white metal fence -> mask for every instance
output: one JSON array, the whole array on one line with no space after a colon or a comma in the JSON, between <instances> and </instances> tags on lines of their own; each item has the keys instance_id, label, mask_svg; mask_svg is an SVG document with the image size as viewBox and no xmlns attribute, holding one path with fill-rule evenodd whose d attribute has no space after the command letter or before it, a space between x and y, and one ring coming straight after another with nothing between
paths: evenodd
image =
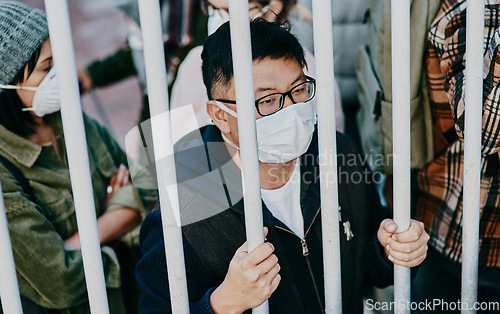
<instances>
[{"instance_id":1,"label":"white metal fence","mask_svg":"<svg viewBox=\"0 0 500 314\"><path fill-rule=\"evenodd\" d=\"M89 298L92 313L108 313L107 298L97 231L90 171L87 157L87 148L80 103L67 4L66 0L45 0L54 58L60 84L62 106L61 110L71 176ZM261 203L256 138L252 68L247 2L230 0L231 32L240 137L245 199L245 214L249 251L263 242ZM399 231L407 230L410 220L410 69L409 61L410 47L410 0L392 0L393 117L394 151L394 194L394 215ZM482 107L468 105L466 112L465 145L463 260L462 273L462 301L472 305L477 299L477 286L479 215L480 144ZM169 123L167 85L161 36L160 8L157 0L138 0L142 27L150 103L154 144L156 161L174 154ZM333 83L334 75L330 1L314 0L313 5L315 47L317 70L319 133L320 154L334 161L327 154L336 155L335 114ZM167 189L167 182L176 182L173 160L166 168L156 167L164 228L165 246L173 313L188 313L189 310L177 196L177 190ZM327 313L341 313L340 247L339 240L337 181L321 180L323 238L324 248L326 309ZM469 0L467 8L467 69L466 103L471 104L482 104L482 46L484 18L484 0ZM0 204L0 266L3 274L0 283L0 294L4 313L22 313L18 287L2 197ZM395 300L410 300L410 273L408 268L395 266ZM336 173L338 165L326 163L320 169L321 173ZM268 313L267 303L263 303L254 313ZM400 309L398 313L410 313Z\"/></svg>"}]
</instances>

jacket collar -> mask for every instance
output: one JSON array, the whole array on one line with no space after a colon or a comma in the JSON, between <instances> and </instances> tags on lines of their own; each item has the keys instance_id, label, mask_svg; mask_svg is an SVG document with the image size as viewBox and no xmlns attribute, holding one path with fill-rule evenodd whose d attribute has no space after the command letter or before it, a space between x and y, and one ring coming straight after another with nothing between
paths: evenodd
<instances>
[{"instance_id":1,"label":"jacket collar","mask_svg":"<svg viewBox=\"0 0 500 314\"><path fill-rule=\"evenodd\" d=\"M0 125L0 148L3 154L9 159L14 160L21 165L26 167L30 167L34 164L41 152L42 148L41 146L33 143L22 137L21 137L6 129L4 126Z\"/></svg>"},{"instance_id":2,"label":"jacket collar","mask_svg":"<svg viewBox=\"0 0 500 314\"><path fill-rule=\"evenodd\" d=\"M19 136L5 128L4 126L0 125L0 149L8 159L14 160L21 165L25 167L32 167L38 158L42 150L42 146L35 144L24 138ZM53 127L55 132L57 135L61 134L62 126L61 118L59 113L55 113L47 116L46 118Z\"/></svg>"}]
</instances>

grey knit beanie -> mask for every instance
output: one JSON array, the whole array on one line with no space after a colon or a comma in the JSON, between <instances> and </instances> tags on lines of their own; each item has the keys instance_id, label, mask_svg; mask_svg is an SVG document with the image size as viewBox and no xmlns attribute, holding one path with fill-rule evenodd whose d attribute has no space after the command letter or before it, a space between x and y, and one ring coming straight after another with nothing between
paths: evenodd
<instances>
[{"instance_id":1,"label":"grey knit beanie","mask_svg":"<svg viewBox=\"0 0 500 314\"><path fill-rule=\"evenodd\" d=\"M48 28L45 13L41 10L32 8L18 1L0 1L0 84L9 84L30 59L35 52L49 36Z\"/></svg>"}]
</instances>

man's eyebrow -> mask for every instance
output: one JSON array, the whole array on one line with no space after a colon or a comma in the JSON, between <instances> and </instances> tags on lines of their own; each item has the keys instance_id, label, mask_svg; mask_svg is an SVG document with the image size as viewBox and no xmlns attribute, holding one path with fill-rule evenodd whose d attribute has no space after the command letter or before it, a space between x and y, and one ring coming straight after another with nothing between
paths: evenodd
<instances>
[{"instance_id":1,"label":"man's eyebrow","mask_svg":"<svg viewBox=\"0 0 500 314\"><path fill-rule=\"evenodd\" d=\"M260 87L255 89L255 93L258 93L266 91L272 91L276 90L276 88L270 87ZM303 79L305 79L305 75L304 74L300 74L292 83L290 83L291 86L295 85L297 82Z\"/></svg>"},{"instance_id":2,"label":"man's eyebrow","mask_svg":"<svg viewBox=\"0 0 500 314\"><path fill-rule=\"evenodd\" d=\"M301 74L289 85L294 85L299 81L303 79L306 79L305 74Z\"/></svg>"}]
</instances>

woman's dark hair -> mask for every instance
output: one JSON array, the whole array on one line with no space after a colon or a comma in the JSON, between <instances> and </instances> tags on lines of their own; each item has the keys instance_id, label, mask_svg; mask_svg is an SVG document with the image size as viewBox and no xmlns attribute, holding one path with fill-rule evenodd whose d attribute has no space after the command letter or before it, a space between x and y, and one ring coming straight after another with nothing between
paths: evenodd
<instances>
[{"instance_id":1,"label":"woman's dark hair","mask_svg":"<svg viewBox=\"0 0 500 314\"><path fill-rule=\"evenodd\" d=\"M251 42L252 48L252 58L254 61L269 58L276 60L283 59L296 59L302 68L307 68L304 51L296 37L289 32L289 27L285 24L272 23L260 18L250 21ZM233 76L233 69L229 22L227 22L205 40L201 57L202 59L202 69L203 79L207 92L208 99L212 99L212 94L215 84L227 86Z\"/></svg>"},{"instance_id":2,"label":"woman's dark hair","mask_svg":"<svg viewBox=\"0 0 500 314\"><path fill-rule=\"evenodd\" d=\"M35 133L34 127L38 125L29 111L21 111L24 106L16 91L16 90L5 89L0 94L0 124L10 131L22 137L26 137ZM41 46L33 53L31 58L26 63L25 67L20 70L9 84L10 85L16 85L25 81L33 72L40 56Z\"/></svg>"}]
</instances>

